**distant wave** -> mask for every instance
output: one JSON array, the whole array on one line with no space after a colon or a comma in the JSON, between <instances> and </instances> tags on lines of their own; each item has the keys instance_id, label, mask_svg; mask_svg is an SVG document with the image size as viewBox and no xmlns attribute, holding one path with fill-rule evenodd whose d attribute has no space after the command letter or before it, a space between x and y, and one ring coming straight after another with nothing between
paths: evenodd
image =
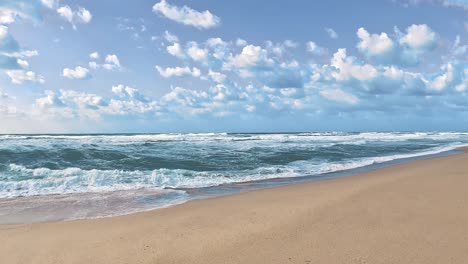
<instances>
[{"instance_id":1,"label":"distant wave","mask_svg":"<svg viewBox=\"0 0 468 264\"><path fill-rule=\"evenodd\" d=\"M160 134L118 135L109 134L99 135L0 135L0 140L34 140L45 139L105 142L120 143L129 143L145 141L244 141L248 140L257 141L275 141L279 142L286 141L347 141L358 140L381 141L395 141L417 139L432 139L436 140L461 138L466 137L468 133L460 132L373 132L355 133L333 132L325 133L310 133L288 134L240 134L218 133L191 133L187 134L179 133Z\"/></svg>"}]
</instances>

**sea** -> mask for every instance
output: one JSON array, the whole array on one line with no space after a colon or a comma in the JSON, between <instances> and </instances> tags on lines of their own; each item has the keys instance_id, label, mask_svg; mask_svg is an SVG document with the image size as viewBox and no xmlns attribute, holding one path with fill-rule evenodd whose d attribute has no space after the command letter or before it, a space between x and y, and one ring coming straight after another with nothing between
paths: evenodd
<instances>
[{"instance_id":1,"label":"sea","mask_svg":"<svg viewBox=\"0 0 468 264\"><path fill-rule=\"evenodd\" d=\"M107 217L157 209L193 200L288 184L347 176L362 171L412 160L456 153L457 148L468 145L468 133L453 132L335 132L311 133L258 133L130 134L0 135L0 223L23 223Z\"/></svg>"}]
</instances>

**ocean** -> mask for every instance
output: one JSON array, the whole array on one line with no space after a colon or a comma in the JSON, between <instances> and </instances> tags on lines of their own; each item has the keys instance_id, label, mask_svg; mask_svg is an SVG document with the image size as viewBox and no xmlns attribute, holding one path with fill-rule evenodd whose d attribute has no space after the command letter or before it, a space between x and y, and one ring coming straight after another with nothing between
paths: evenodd
<instances>
[{"instance_id":1,"label":"ocean","mask_svg":"<svg viewBox=\"0 0 468 264\"><path fill-rule=\"evenodd\" d=\"M39 135L0 135L0 223L17 223L102 217L120 215L159 208L181 203L191 200L277 185L348 175L357 169L364 169L399 161L443 154L468 144L468 133L446 132L380 132L356 133L331 132L319 133L250 134L244 133L165 134Z\"/></svg>"}]
</instances>

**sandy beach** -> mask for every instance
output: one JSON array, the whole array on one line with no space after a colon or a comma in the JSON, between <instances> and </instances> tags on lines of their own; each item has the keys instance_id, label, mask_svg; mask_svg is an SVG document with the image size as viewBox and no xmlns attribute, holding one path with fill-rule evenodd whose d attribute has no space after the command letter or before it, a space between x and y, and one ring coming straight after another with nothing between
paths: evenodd
<instances>
[{"instance_id":1,"label":"sandy beach","mask_svg":"<svg viewBox=\"0 0 468 264\"><path fill-rule=\"evenodd\" d=\"M0 263L238 263L468 263L468 153L421 160L371 171L348 177L261 190L217 198L193 201L169 208L125 216L100 219L18 225L0 225Z\"/></svg>"}]
</instances>

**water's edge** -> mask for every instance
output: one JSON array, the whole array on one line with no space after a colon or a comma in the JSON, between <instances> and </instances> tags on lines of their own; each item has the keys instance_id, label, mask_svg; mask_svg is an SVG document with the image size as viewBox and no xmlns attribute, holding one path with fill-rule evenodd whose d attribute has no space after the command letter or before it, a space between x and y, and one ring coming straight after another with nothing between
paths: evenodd
<instances>
[{"instance_id":1,"label":"water's edge","mask_svg":"<svg viewBox=\"0 0 468 264\"><path fill-rule=\"evenodd\" d=\"M460 154L464 151L459 147L454 149L432 154L402 158L366 165L361 167L326 173L296 177L292 177L257 180L237 183L222 184L217 186L198 188L167 188L169 193L162 194L152 190L139 189L127 191L117 191L109 193L95 193L37 196L0 199L0 224L4 225L67 221L113 217L151 211L179 205L190 201L202 199L219 197L268 188L272 188L290 185L353 176L361 173L415 161ZM94 203L98 203L103 199L107 200L105 206L115 209L102 215L73 217L73 211L77 211L82 207L90 206ZM133 211L118 213L119 203L125 203L129 197L145 204L152 204L152 208L137 208ZM44 205L35 209L30 204L39 201ZM19 206L23 211L11 209ZM46 206L48 202L55 204L50 207ZM180 191L187 194L182 196ZM120 206L128 206L126 203ZM82 204L78 200L83 200Z\"/></svg>"}]
</instances>

